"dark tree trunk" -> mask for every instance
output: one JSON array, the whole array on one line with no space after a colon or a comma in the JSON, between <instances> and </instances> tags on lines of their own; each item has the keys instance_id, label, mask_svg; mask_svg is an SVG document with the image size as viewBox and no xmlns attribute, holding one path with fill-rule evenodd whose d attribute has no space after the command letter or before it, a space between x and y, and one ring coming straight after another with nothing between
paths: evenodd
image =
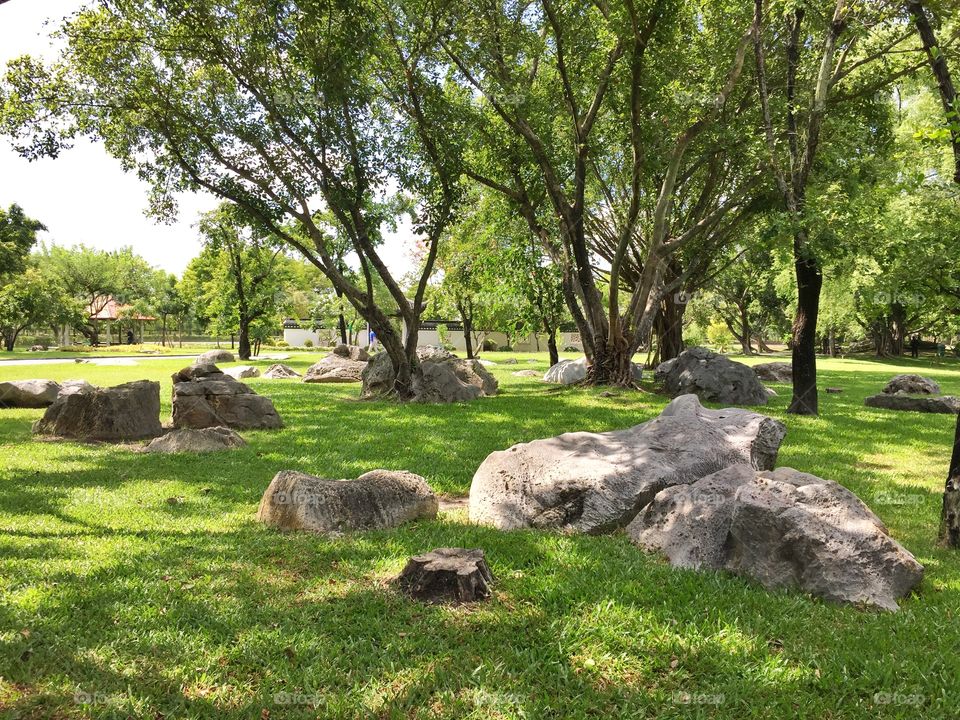
<instances>
[{"instance_id":1,"label":"dark tree trunk","mask_svg":"<svg viewBox=\"0 0 960 720\"><path fill-rule=\"evenodd\" d=\"M238 355L241 360L249 360L251 356L251 347L249 333L249 320L241 317L239 324L238 351Z\"/></svg>"},{"instance_id":2,"label":"dark tree trunk","mask_svg":"<svg viewBox=\"0 0 960 720\"><path fill-rule=\"evenodd\" d=\"M548 339L547 341L551 367L555 365L559 362L559 353L556 338L556 329L546 328Z\"/></svg>"},{"instance_id":3,"label":"dark tree trunk","mask_svg":"<svg viewBox=\"0 0 960 720\"><path fill-rule=\"evenodd\" d=\"M654 324L654 332L657 338L658 360L662 362L675 358L683 351L683 317L686 307L685 303L677 302L676 296L672 293L668 293L661 302L660 310Z\"/></svg>"},{"instance_id":4,"label":"dark tree trunk","mask_svg":"<svg viewBox=\"0 0 960 720\"><path fill-rule=\"evenodd\" d=\"M939 537L941 542L948 547L957 548L960 544L960 415L958 415L951 461L944 492L941 522Z\"/></svg>"},{"instance_id":5,"label":"dark tree trunk","mask_svg":"<svg viewBox=\"0 0 960 720\"><path fill-rule=\"evenodd\" d=\"M793 397L787 412L794 414L813 415L818 414L818 402L816 376L816 330L823 276L818 261L811 255L804 256L803 249L806 239L797 239L795 269L798 288L798 300L792 335Z\"/></svg>"},{"instance_id":6,"label":"dark tree trunk","mask_svg":"<svg viewBox=\"0 0 960 720\"><path fill-rule=\"evenodd\" d=\"M894 356L902 356L906 337L906 311L903 305L899 302L892 302L890 309L890 353Z\"/></svg>"},{"instance_id":7,"label":"dark tree trunk","mask_svg":"<svg viewBox=\"0 0 960 720\"><path fill-rule=\"evenodd\" d=\"M475 359L472 338L473 323L472 322L472 313L467 312L465 307L461 304L458 304L458 310L460 312L467 359Z\"/></svg>"},{"instance_id":8,"label":"dark tree trunk","mask_svg":"<svg viewBox=\"0 0 960 720\"><path fill-rule=\"evenodd\" d=\"M340 311L338 315L338 326L341 342L341 343L345 345L349 344L349 339L347 335L347 330L345 317L342 311L343 305L343 292L337 288L336 293L339 303Z\"/></svg>"},{"instance_id":9,"label":"dark tree trunk","mask_svg":"<svg viewBox=\"0 0 960 720\"><path fill-rule=\"evenodd\" d=\"M11 352L14 350L17 334L15 333L6 332L3 334L4 346L7 352Z\"/></svg>"},{"instance_id":10,"label":"dark tree trunk","mask_svg":"<svg viewBox=\"0 0 960 720\"><path fill-rule=\"evenodd\" d=\"M739 308L741 331L741 347L743 355L753 355L753 350L751 343L752 330L747 310L744 305Z\"/></svg>"}]
</instances>

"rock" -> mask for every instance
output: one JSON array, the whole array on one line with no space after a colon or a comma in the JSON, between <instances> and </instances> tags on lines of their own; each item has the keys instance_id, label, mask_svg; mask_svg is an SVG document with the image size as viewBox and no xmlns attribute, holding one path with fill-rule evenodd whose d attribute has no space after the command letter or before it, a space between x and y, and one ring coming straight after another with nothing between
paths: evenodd
<instances>
[{"instance_id":1,"label":"rock","mask_svg":"<svg viewBox=\"0 0 960 720\"><path fill-rule=\"evenodd\" d=\"M731 360L704 348L697 347L683 351L678 357L660 364L655 370L655 379L671 397L691 393L696 394L702 401L738 405L766 405L769 397L766 389L749 366Z\"/></svg>"},{"instance_id":2,"label":"rock","mask_svg":"<svg viewBox=\"0 0 960 720\"><path fill-rule=\"evenodd\" d=\"M270 379L289 379L301 377L300 373L285 364L279 363L275 363L269 367L263 374L262 377Z\"/></svg>"},{"instance_id":3,"label":"rock","mask_svg":"<svg viewBox=\"0 0 960 720\"><path fill-rule=\"evenodd\" d=\"M767 588L795 588L832 601L868 604L896 611L898 599L908 594L922 580L923 568L908 551L890 537L883 523L858 497L837 483L788 468L759 472L748 465L735 465L690 484L664 488L627 528L628 535L638 546L664 554L673 566L696 569L722 569L755 580Z\"/></svg>"},{"instance_id":4,"label":"rock","mask_svg":"<svg viewBox=\"0 0 960 720\"><path fill-rule=\"evenodd\" d=\"M539 371L531 369L526 369L512 372L511 375L518 377L539 378L541 377L541 373Z\"/></svg>"},{"instance_id":5,"label":"rock","mask_svg":"<svg viewBox=\"0 0 960 720\"><path fill-rule=\"evenodd\" d=\"M32 345L29 349L30 352L42 352L47 350L48 348L46 346L37 344L39 345Z\"/></svg>"},{"instance_id":6,"label":"rock","mask_svg":"<svg viewBox=\"0 0 960 720\"><path fill-rule=\"evenodd\" d=\"M829 394L839 394L845 391L840 387L828 387L824 390Z\"/></svg>"},{"instance_id":7,"label":"rock","mask_svg":"<svg viewBox=\"0 0 960 720\"><path fill-rule=\"evenodd\" d=\"M366 348L352 345L339 344L333 348L332 353L340 357L355 361L366 362L369 360L370 356Z\"/></svg>"},{"instance_id":8,"label":"rock","mask_svg":"<svg viewBox=\"0 0 960 720\"><path fill-rule=\"evenodd\" d=\"M578 383L586 379L587 371L587 357L576 360L561 360L547 370L543 377L544 382L568 385ZM643 371L642 365L632 362L633 376L635 382L641 382Z\"/></svg>"},{"instance_id":9,"label":"rock","mask_svg":"<svg viewBox=\"0 0 960 720\"><path fill-rule=\"evenodd\" d=\"M792 383L792 364L784 362L770 362L768 363L763 363L752 366L753 371L760 380L769 382L784 383Z\"/></svg>"},{"instance_id":10,"label":"rock","mask_svg":"<svg viewBox=\"0 0 960 720\"><path fill-rule=\"evenodd\" d=\"M518 360L515 358L508 358L503 360L502 359L502 364L513 365L514 365L518 364Z\"/></svg>"},{"instance_id":11,"label":"rock","mask_svg":"<svg viewBox=\"0 0 960 720\"><path fill-rule=\"evenodd\" d=\"M223 373L235 379L242 379L255 378L260 376L260 370L254 366L248 365L240 365L224 369Z\"/></svg>"},{"instance_id":12,"label":"rock","mask_svg":"<svg viewBox=\"0 0 960 720\"><path fill-rule=\"evenodd\" d=\"M331 480L318 478L301 472L286 470L278 472L263 495L257 514L257 520L284 530L306 530L325 533L334 533L391 528L420 518L435 519L438 511L437 497L423 478L409 472L378 469L364 474L354 480Z\"/></svg>"},{"instance_id":13,"label":"rock","mask_svg":"<svg viewBox=\"0 0 960 720\"><path fill-rule=\"evenodd\" d=\"M428 553L412 557L394 582L401 591L415 599L431 602L470 602L488 599L491 595L492 574L485 560L484 553L482 549L438 548Z\"/></svg>"},{"instance_id":14,"label":"rock","mask_svg":"<svg viewBox=\"0 0 960 720\"><path fill-rule=\"evenodd\" d=\"M490 454L475 473L470 492L470 521L506 530L532 527L598 534L625 526L660 491L672 485L692 483L711 473L734 464L748 463L759 469L773 468L785 430L784 424L765 416L742 409L710 410L702 407L695 395L684 395L673 400L657 418L628 429L603 433L576 432L522 444Z\"/></svg>"},{"instance_id":15,"label":"rock","mask_svg":"<svg viewBox=\"0 0 960 720\"><path fill-rule=\"evenodd\" d=\"M413 377L413 389L414 399L419 402L462 402L495 395L498 389L497 381L478 360L462 360L442 348L428 346L417 350L421 373ZM362 375L363 387L360 396L366 399L388 397L393 393L395 374L389 357L384 351L375 355L363 370Z\"/></svg>"},{"instance_id":16,"label":"rock","mask_svg":"<svg viewBox=\"0 0 960 720\"><path fill-rule=\"evenodd\" d=\"M235 356L229 351L221 349L214 349L200 354L194 362L195 365L226 363L231 363L236 361Z\"/></svg>"},{"instance_id":17,"label":"rock","mask_svg":"<svg viewBox=\"0 0 960 720\"><path fill-rule=\"evenodd\" d=\"M232 430L224 427L212 427L200 429L175 429L151 441L142 451L149 453L204 453L220 451L242 447L247 444L242 437Z\"/></svg>"},{"instance_id":18,"label":"rock","mask_svg":"<svg viewBox=\"0 0 960 720\"><path fill-rule=\"evenodd\" d=\"M273 429L282 427L283 423L270 399L257 394L245 384L223 373L213 364L190 365L173 375L173 425L177 428L193 428L197 429L220 426L238 429Z\"/></svg>"},{"instance_id":19,"label":"rock","mask_svg":"<svg viewBox=\"0 0 960 720\"><path fill-rule=\"evenodd\" d=\"M0 408L42 408L50 406L57 398L61 390L61 385L55 381L40 379L13 381L0 382Z\"/></svg>"},{"instance_id":20,"label":"rock","mask_svg":"<svg viewBox=\"0 0 960 720\"><path fill-rule=\"evenodd\" d=\"M892 378L884 388L882 392L888 394L894 394L899 393L921 395L939 395L941 392L940 386L934 381L928 378L914 374L900 374Z\"/></svg>"},{"instance_id":21,"label":"rock","mask_svg":"<svg viewBox=\"0 0 960 720\"><path fill-rule=\"evenodd\" d=\"M954 414L960 412L960 398L940 395L935 396L923 395L889 394L881 393L876 395L867 397L864 401L865 406L870 407L902 411L912 411L917 412Z\"/></svg>"},{"instance_id":22,"label":"rock","mask_svg":"<svg viewBox=\"0 0 960 720\"><path fill-rule=\"evenodd\" d=\"M360 382L362 373L368 362L351 360L338 354L330 354L308 368L302 382L313 383L341 383Z\"/></svg>"},{"instance_id":23,"label":"rock","mask_svg":"<svg viewBox=\"0 0 960 720\"><path fill-rule=\"evenodd\" d=\"M159 383L143 380L105 388L95 388L91 391L81 391L59 395L33 427L33 433L74 439L94 441L129 441L155 437L163 433L159 418L160 408Z\"/></svg>"},{"instance_id":24,"label":"rock","mask_svg":"<svg viewBox=\"0 0 960 720\"><path fill-rule=\"evenodd\" d=\"M79 379L74 380L67 380L61 383L60 396L81 393L87 393L94 392L97 388L85 380Z\"/></svg>"},{"instance_id":25,"label":"rock","mask_svg":"<svg viewBox=\"0 0 960 720\"><path fill-rule=\"evenodd\" d=\"M481 358L477 358L476 361L485 367L491 367L496 366L499 364L493 361Z\"/></svg>"}]
</instances>

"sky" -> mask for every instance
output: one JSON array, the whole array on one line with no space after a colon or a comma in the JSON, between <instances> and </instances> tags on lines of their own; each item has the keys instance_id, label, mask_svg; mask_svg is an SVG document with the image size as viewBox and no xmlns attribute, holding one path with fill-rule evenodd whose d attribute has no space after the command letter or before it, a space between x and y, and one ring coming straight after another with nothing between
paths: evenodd
<instances>
[{"instance_id":1,"label":"sky","mask_svg":"<svg viewBox=\"0 0 960 720\"><path fill-rule=\"evenodd\" d=\"M30 216L42 222L49 230L40 237L42 243L66 246L81 244L107 250L130 246L154 266L179 274L202 247L194 226L199 214L213 208L218 201L210 195L190 194L179 197L179 218L175 224L158 224L145 216L149 188L134 175L124 172L119 162L108 155L100 145L81 140L58 158L28 162L14 152L6 138L0 137L0 208L16 203ZM0 71L11 58L26 54L51 58L55 53L49 35L52 28L45 21L57 21L81 8L84 0L11 0L0 5ZM388 236L382 252L385 260L399 278L413 267L410 254L412 243L409 228L403 227L397 235Z\"/></svg>"}]
</instances>

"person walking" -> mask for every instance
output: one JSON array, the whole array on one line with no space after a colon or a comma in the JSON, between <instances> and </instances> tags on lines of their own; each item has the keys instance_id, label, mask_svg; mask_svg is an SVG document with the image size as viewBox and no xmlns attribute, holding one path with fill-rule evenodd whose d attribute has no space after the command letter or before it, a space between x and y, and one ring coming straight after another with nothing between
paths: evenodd
<instances>
[{"instance_id":1,"label":"person walking","mask_svg":"<svg viewBox=\"0 0 960 720\"><path fill-rule=\"evenodd\" d=\"M919 358L920 337L916 334L912 336L910 343L911 353L912 358Z\"/></svg>"}]
</instances>

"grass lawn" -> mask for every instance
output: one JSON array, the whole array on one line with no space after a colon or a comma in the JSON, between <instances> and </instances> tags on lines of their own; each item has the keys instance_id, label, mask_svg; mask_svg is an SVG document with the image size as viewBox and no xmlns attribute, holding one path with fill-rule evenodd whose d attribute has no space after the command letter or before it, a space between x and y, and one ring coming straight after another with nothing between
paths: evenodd
<instances>
[{"instance_id":1,"label":"grass lawn","mask_svg":"<svg viewBox=\"0 0 960 720\"><path fill-rule=\"evenodd\" d=\"M490 451L567 431L620 429L655 417L667 400L654 394L625 391L604 399L596 389L554 388L510 372L548 364L545 355L516 355L521 363L492 368L501 383L501 396L458 406L409 406L357 401L358 388L255 379L250 386L273 398L288 427L282 431L246 433L248 448L207 456L147 456L123 447L32 441L29 427L42 411L0 410L0 717L19 718L817 718L956 718L960 701L960 555L934 546L954 417L871 410L861 404L895 373L918 369L939 381L946 393L960 394L960 366L954 360L886 363L855 359L821 361L820 386L844 386L843 395L822 395L820 418L786 416L789 388L782 385L767 411L789 426L779 463L839 481L865 499L928 570L920 591L893 614L833 605L793 593L773 593L731 576L678 571L634 548L623 536L575 537L532 531L505 533L470 525L462 512L395 530L334 539L268 530L253 521L258 501L275 472L287 467L329 477L352 477L376 467L421 473L441 494L466 495L474 471ZM497 581L494 601L471 607L427 606L405 600L386 585L412 554L447 545L484 548ZM112 384L142 378L161 379L164 417L169 417L170 376L184 361L158 360L131 366L104 367L70 364L0 368L0 380L46 377ZM287 363L302 370L320 355L295 353Z\"/></svg>"}]
</instances>

